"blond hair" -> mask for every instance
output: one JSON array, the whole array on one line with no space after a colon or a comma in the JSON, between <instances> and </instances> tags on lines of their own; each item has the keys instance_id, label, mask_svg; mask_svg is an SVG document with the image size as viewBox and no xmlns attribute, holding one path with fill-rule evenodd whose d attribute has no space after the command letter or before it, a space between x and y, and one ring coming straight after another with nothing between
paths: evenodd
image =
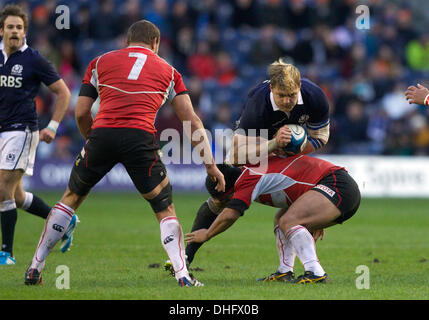
<instances>
[{"instance_id":1,"label":"blond hair","mask_svg":"<svg viewBox=\"0 0 429 320\"><path fill-rule=\"evenodd\" d=\"M285 63L281 58L271 64L268 68L268 72L270 77L271 85L272 87L283 91L290 92L300 88L301 84L301 78L299 70L294 66L290 64Z\"/></svg>"}]
</instances>

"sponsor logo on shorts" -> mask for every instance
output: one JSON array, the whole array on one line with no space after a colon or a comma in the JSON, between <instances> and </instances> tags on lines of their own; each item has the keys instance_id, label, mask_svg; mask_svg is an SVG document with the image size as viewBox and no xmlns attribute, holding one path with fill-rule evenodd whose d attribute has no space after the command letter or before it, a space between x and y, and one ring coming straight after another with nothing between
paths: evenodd
<instances>
[{"instance_id":1,"label":"sponsor logo on shorts","mask_svg":"<svg viewBox=\"0 0 429 320\"><path fill-rule=\"evenodd\" d=\"M320 185L315 185L317 186L313 187L321 190L328 194L331 198L332 197L334 196L336 192L331 189L328 187L324 185L318 184Z\"/></svg>"},{"instance_id":2,"label":"sponsor logo on shorts","mask_svg":"<svg viewBox=\"0 0 429 320\"><path fill-rule=\"evenodd\" d=\"M6 159L7 162L14 162L16 157L16 155L12 153L8 153L10 154L7 154Z\"/></svg>"}]
</instances>

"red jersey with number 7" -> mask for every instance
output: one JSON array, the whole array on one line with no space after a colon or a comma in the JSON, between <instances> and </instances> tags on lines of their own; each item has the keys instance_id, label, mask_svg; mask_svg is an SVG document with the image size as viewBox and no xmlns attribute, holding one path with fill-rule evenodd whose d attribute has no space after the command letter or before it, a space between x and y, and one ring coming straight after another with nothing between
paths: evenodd
<instances>
[{"instance_id":1,"label":"red jersey with number 7","mask_svg":"<svg viewBox=\"0 0 429 320\"><path fill-rule=\"evenodd\" d=\"M97 89L100 100L100 107L91 129L102 127L125 127L142 129L152 134L156 133L154 123L157 112L167 99L172 99L176 95L187 91L180 74L177 70L149 49L138 46L130 46L123 49L112 51L95 58L89 64L82 82L93 86Z\"/></svg>"}]
</instances>

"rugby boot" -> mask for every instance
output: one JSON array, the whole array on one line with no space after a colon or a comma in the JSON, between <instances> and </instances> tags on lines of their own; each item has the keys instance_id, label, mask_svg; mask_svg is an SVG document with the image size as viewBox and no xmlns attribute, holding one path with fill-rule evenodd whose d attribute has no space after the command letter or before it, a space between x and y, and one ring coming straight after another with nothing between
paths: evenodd
<instances>
[{"instance_id":1,"label":"rugby boot","mask_svg":"<svg viewBox=\"0 0 429 320\"><path fill-rule=\"evenodd\" d=\"M196 279L195 279L192 274L189 274L189 277L183 277L177 280L180 287L201 287L205 285Z\"/></svg>"},{"instance_id":2,"label":"rugby boot","mask_svg":"<svg viewBox=\"0 0 429 320\"><path fill-rule=\"evenodd\" d=\"M41 272L34 268L30 268L26 271L25 276L25 282L24 280L25 285L39 285L37 284L43 285L42 277Z\"/></svg>"},{"instance_id":3,"label":"rugby boot","mask_svg":"<svg viewBox=\"0 0 429 320\"><path fill-rule=\"evenodd\" d=\"M300 284L313 283L326 283L328 279L328 277L326 273L324 275L320 276L315 275L312 271L305 271L305 273L297 278L295 281L294 279L294 283Z\"/></svg>"},{"instance_id":4,"label":"rugby boot","mask_svg":"<svg viewBox=\"0 0 429 320\"><path fill-rule=\"evenodd\" d=\"M289 283L294 281L295 277L293 271L289 271L285 273L282 273L278 271L277 271L266 277L257 279L256 281L265 282L287 282Z\"/></svg>"},{"instance_id":5,"label":"rugby boot","mask_svg":"<svg viewBox=\"0 0 429 320\"><path fill-rule=\"evenodd\" d=\"M72 244L73 236L74 231L78 222L80 222L77 215L75 213L72 218L66 231L61 240L60 251L63 253L67 252Z\"/></svg>"},{"instance_id":6,"label":"rugby boot","mask_svg":"<svg viewBox=\"0 0 429 320\"><path fill-rule=\"evenodd\" d=\"M0 265L12 265L16 264L16 261L14 257L12 257L10 253L5 251L0 251Z\"/></svg>"}]
</instances>

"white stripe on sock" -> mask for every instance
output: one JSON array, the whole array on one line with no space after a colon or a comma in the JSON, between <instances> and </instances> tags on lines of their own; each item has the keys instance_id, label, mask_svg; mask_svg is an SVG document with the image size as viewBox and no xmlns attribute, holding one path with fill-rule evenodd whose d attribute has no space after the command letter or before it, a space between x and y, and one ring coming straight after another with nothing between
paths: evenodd
<instances>
[{"instance_id":1,"label":"white stripe on sock","mask_svg":"<svg viewBox=\"0 0 429 320\"><path fill-rule=\"evenodd\" d=\"M160 224L161 236L161 241L164 248L173 266L175 273L176 279L179 279L184 276L189 276L185 260L185 249L183 233L179 222L177 218L173 216L169 216L161 220Z\"/></svg>"},{"instance_id":2,"label":"white stripe on sock","mask_svg":"<svg viewBox=\"0 0 429 320\"><path fill-rule=\"evenodd\" d=\"M33 201L33 194L29 192L25 192L25 198L23 203L21 207L21 209L26 210L30 207Z\"/></svg>"},{"instance_id":3,"label":"white stripe on sock","mask_svg":"<svg viewBox=\"0 0 429 320\"><path fill-rule=\"evenodd\" d=\"M60 240L64 234L71 220L72 215L65 207L64 209L56 204L50 213L47 219L41 236L36 250L32 261L31 268L37 268L40 272L43 267L45 260L56 244Z\"/></svg>"},{"instance_id":4,"label":"white stripe on sock","mask_svg":"<svg viewBox=\"0 0 429 320\"><path fill-rule=\"evenodd\" d=\"M294 263L296 255L295 251L292 244L286 238L280 228L277 225L274 230L276 237L276 241L277 249L279 257L279 266L277 271L284 273L291 271L293 272L294 268Z\"/></svg>"},{"instance_id":5,"label":"white stripe on sock","mask_svg":"<svg viewBox=\"0 0 429 320\"><path fill-rule=\"evenodd\" d=\"M325 274L325 272L319 262L316 252L315 245L313 237L305 227L298 225L293 227L286 232L287 238L292 244L298 257L301 261L304 267L305 271L312 271L316 275L321 276Z\"/></svg>"},{"instance_id":6,"label":"white stripe on sock","mask_svg":"<svg viewBox=\"0 0 429 320\"><path fill-rule=\"evenodd\" d=\"M12 200L8 200L1 202L0 203L0 212L8 211L11 210L16 209L16 204L14 199L10 199Z\"/></svg>"}]
</instances>

